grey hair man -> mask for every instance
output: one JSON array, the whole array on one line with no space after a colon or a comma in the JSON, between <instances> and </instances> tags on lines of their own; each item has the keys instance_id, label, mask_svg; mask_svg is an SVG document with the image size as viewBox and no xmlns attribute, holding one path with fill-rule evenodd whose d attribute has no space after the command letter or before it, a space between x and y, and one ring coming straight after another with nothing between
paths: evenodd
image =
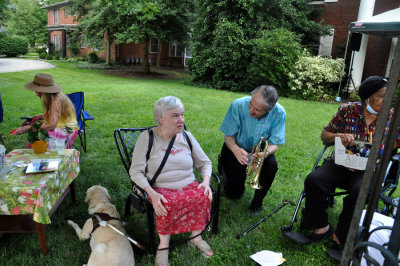
<instances>
[{"instance_id":1,"label":"grey hair man","mask_svg":"<svg viewBox=\"0 0 400 266\"><path fill-rule=\"evenodd\" d=\"M222 123L220 129L224 134L224 142L220 156L218 168L224 179L224 187L226 196L231 199L240 199L245 190L246 171L248 156L252 151L253 146L257 144L262 136L268 141L268 147L265 156L264 163L261 169L259 182L262 188L255 191L254 196L249 208L250 212L257 213L261 211L264 198L272 184L278 169L278 165L274 155L277 150L279 145L285 143L285 127L286 113L283 107L277 102L278 98L278 94L275 88L270 85L261 85L253 90L252 97L248 96L237 99L232 103Z\"/></svg>"}]
</instances>

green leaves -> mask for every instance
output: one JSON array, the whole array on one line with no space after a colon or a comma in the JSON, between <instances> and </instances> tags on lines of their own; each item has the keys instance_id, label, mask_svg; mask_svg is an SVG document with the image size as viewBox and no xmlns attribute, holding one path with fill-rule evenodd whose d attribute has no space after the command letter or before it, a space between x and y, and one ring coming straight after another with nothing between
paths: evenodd
<instances>
[{"instance_id":1,"label":"green leaves","mask_svg":"<svg viewBox=\"0 0 400 266\"><path fill-rule=\"evenodd\" d=\"M41 140L45 140L49 138L49 134L48 134L47 130L42 129L41 126L43 125L43 121L39 120L32 120L32 121L30 124L31 128L27 130L27 139L30 144L32 144L36 141Z\"/></svg>"},{"instance_id":2,"label":"green leaves","mask_svg":"<svg viewBox=\"0 0 400 266\"><path fill-rule=\"evenodd\" d=\"M217 1L207 0L195 0L196 16L192 28L191 47L192 57L191 68L194 83L221 89L237 91L249 91L262 83L273 83L281 89L287 89L288 75L301 51L301 44L312 44L321 35L327 34L327 27L317 23L312 20L315 13L312 6L302 0L221 0ZM279 31L273 37L265 36L266 32Z\"/></svg>"},{"instance_id":3,"label":"green leaves","mask_svg":"<svg viewBox=\"0 0 400 266\"><path fill-rule=\"evenodd\" d=\"M47 10L41 8L38 1L24 0L11 0L10 3L11 8L8 9L7 13L8 19L5 24L7 29L12 33L26 38L31 46L35 46L35 43L42 44L47 44L47 31L46 27L47 23ZM1 4L0 7L1 10Z\"/></svg>"},{"instance_id":4,"label":"green leaves","mask_svg":"<svg viewBox=\"0 0 400 266\"><path fill-rule=\"evenodd\" d=\"M312 100L329 100L333 97L334 93L332 86L340 81L341 71L342 71L343 59L338 59L326 58L318 56L312 56L307 53L303 53L303 54L296 63L293 70L289 75L290 79L289 85L294 97Z\"/></svg>"}]
</instances>

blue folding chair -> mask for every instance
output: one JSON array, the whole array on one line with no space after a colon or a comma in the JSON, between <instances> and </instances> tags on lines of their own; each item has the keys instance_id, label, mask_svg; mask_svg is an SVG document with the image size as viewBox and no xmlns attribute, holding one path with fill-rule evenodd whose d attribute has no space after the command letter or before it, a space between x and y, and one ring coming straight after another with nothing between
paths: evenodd
<instances>
[{"instance_id":1,"label":"blue folding chair","mask_svg":"<svg viewBox=\"0 0 400 266\"><path fill-rule=\"evenodd\" d=\"M94 120L94 117L90 116L88 112L84 110L84 93L82 92L74 92L76 93L67 94L67 95L70 99L74 105L76 113L76 116L79 127L79 133L80 145L79 149L75 144L72 145L81 151L82 147L85 152L86 152L87 147L86 136L86 121L89 120Z\"/></svg>"},{"instance_id":2,"label":"blue folding chair","mask_svg":"<svg viewBox=\"0 0 400 266\"><path fill-rule=\"evenodd\" d=\"M1 97L1 92L0 95L0 122L4 121L3 120L3 107ZM2 134L0 134L0 140L3 145L5 145L4 142Z\"/></svg>"}]
</instances>

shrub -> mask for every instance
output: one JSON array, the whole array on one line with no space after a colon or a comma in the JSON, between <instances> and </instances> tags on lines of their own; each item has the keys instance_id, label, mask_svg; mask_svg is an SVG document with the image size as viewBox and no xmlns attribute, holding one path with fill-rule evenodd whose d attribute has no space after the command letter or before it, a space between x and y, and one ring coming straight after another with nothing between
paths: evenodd
<instances>
[{"instance_id":1,"label":"shrub","mask_svg":"<svg viewBox=\"0 0 400 266\"><path fill-rule=\"evenodd\" d=\"M76 57L73 57L66 59L69 63L70 62L74 63L80 61L80 58Z\"/></svg>"},{"instance_id":2,"label":"shrub","mask_svg":"<svg viewBox=\"0 0 400 266\"><path fill-rule=\"evenodd\" d=\"M332 87L332 85L340 81L340 76L342 69L343 59L339 58L338 59L326 58L318 56L311 56L309 53L305 52L296 63L294 67L294 71L289 74L290 79L289 86L291 90L291 96L298 98L313 100L326 100L331 98L335 93Z\"/></svg>"},{"instance_id":3,"label":"shrub","mask_svg":"<svg viewBox=\"0 0 400 266\"><path fill-rule=\"evenodd\" d=\"M88 56L88 62L91 63L97 63L99 59L99 58L96 52L93 51L89 53Z\"/></svg>"},{"instance_id":4,"label":"shrub","mask_svg":"<svg viewBox=\"0 0 400 266\"><path fill-rule=\"evenodd\" d=\"M46 48L44 47L40 48L35 48L35 52L39 54L39 55L43 53L47 53L46 50Z\"/></svg>"},{"instance_id":5,"label":"shrub","mask_svg":"<svg viewBox=\"0 0 400 266\"><path fill-rule=\"evenodd\" d=\"M251 42L246 39L245 32L238 23L226 21L221 21L216 26L214 39L212 45L208 48L202 49L198 48L191 61L191 68L193 76L193 83L204 86L211 86L217 89L221 89L237 91L246 91L252 89L246 82L247 72L251 48Z\"/></svg>"},{"instance_id":6,"label":"shrub","mask_svg":"<svg viewBox=\"0 0 400 266\"><path fill-rule=\"evenodd\" d=\"M47 53L45 52L43 52L39 54L39 58L42 59L46 59L47 55Z\"/></svg>"},{"instance_id":7,"label":"shrub","mask_svg":"<svg viewBox=\"0 0 400 266\"><path fill-rule=\"evenodd\" d=\"M49 52L47 52L51 55L54 55L55 51L55 47L53 43L50 42L49 48Z\"/></svg>"},{"instance_id":8,"label":"shrub","mask_svg":"<svg viewBox=\"0 0 400 266\"><path fill-rule=\"evenodd\" d=\"M64 60L68 60L69 58L70 57L66 56L65 55Z\"/></svg>"},{"instance_id":9,"label":"shrub","mask_svg":"<svg viewBox=\"0 0 400 266\"><path fill-rule=\"evenodd\" d=\"M255 40L254 55L250 67L250 74L248 77L248 83L253 83L253 88L261 84L274 84L281 95L287 95L290 91L287 87L289 79L289 73L293 72L294 66L301 54L301 49L300 38L296 34L285 29L280 28L280 29L265 31L262 37Z\"/></svg>"},{"instance_id":10,"label":"shrub","mask_svg":"<svg viewBox=\"0 0 400 266\"><path fill-rule=\"evenodd\" d=\"M71 52L72 57L75 57L79 55L80 53L80 49L79 47L75 45L71 45L70 47L69 45L69 48Z\"/></svg>"},{"instance_id":11,"label":"shrub","mask_svg":"<svg viewBox=\"0 0 400 266\"><path fill-rule=\"evenodd\" d=\"M83 62L79 62L76 66L76 68L81 69L112 69L113 67L105 63L92 63L81 61Z\"/></svg>"},{"instance_id":12,"label":"shrub","mask_svg":"<svg viewBox=\"0 0 400 266\"><path fill-rule=\"evenodd\" d=\"M60 60L60 56L59 55L55 55L54 58L54 60Z\"/></svg>"},{"instance_id":13,"label":"shrub","mask_svg":"<svg viewBox=\"0 0 400 266\"><path fill-rule=\"evenodd\" d=\"M53 58L54 57L50 54L49 53L46 57L47 60L52 60Z\"/></svg>"},{"instance_id":14,"label":"shrub","mask_svg":"<svg viewBox=\"0 0 400 266\"><path fill-rule=\"evenodd\" d=\"M9 57L14 57L18 55L22 55L27 53L29 47L27 39L24 37L13 35L8 34L4 34L1 38L0 45L0 53Z\"/></svg>"}]
</instances>

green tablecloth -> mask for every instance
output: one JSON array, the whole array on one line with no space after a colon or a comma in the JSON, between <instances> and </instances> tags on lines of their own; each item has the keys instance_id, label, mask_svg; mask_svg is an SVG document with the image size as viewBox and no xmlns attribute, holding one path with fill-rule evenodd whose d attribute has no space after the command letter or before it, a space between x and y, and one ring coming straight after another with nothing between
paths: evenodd
<instances>
[{"instance_id":1,"label":"green tablecloth","mask_svg":"<svg viewBox=\"0 0 400 266\"><path fill-rule=\"evenodd\" d=\"M77 176L79 172L79 151L72 149L66 149L64 155L59 155L53 151L48 151L42 154L34 154L32 149L16 149L7 154L5 160L6 165L12 167L9 173L5 176L0 178L0 215L14 215L33 214L33 220L39 223L46 224L51 223L49 213L54 204L70 184ZM28 164L33 159L62 159L58 171L46 173L24 174L25 167L16 167L24 164Z\"/></svg>"}]
</instances>

